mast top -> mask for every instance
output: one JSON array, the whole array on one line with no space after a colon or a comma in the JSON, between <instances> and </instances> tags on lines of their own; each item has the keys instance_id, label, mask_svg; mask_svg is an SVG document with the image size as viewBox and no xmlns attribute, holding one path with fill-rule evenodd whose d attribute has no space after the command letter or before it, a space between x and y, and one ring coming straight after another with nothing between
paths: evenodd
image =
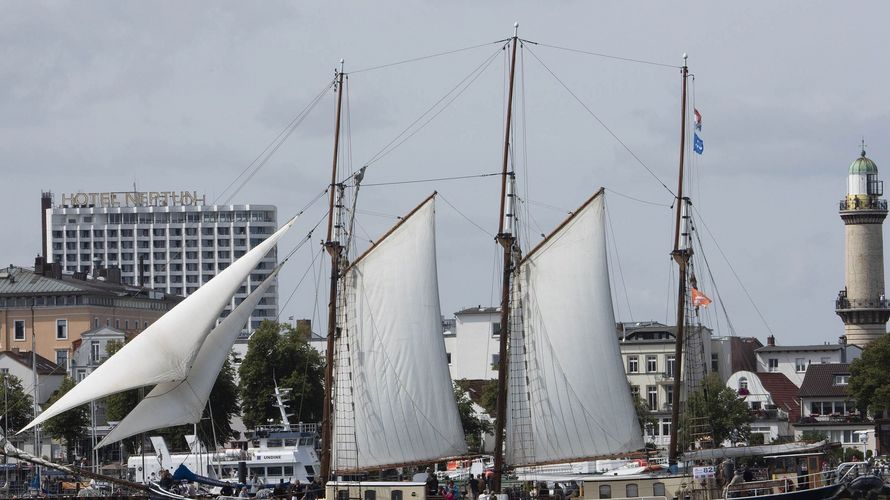
<instances>
[{"instance_id":1,"label":"mast top","mask_svg":"<svg viewBox=\"0 0 890 500\"><path fill-rule=\"evenodd\" d=\"M518 37L518 31L519 25L518 21L515 21L513 27L514 25L514 37Z\"/></svg>"}]
</instances>

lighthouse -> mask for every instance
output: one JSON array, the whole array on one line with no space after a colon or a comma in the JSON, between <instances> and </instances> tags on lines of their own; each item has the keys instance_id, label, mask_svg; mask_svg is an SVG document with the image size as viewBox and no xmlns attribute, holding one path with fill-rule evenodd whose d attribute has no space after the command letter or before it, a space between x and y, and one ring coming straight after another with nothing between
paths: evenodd
<instances>
[{"instance_id":1,"label":"lighthouse","mask_svg":"<svg viewBox=\"0 0 890 500\"><path fill-rule=\"evenodd\" d=\"M844 322L847 343L862 347L886 334L886 324L890 315L890 305L885 298L882 225L888 213L887 202L883 197L883 184L878 178L878 170L875 162L868 158L863 144L861 154L849 167L846 197L840 201L839 214L845 226L845 287L839 292L836 302L836 312Z\"/></svg>"}]
</instances>

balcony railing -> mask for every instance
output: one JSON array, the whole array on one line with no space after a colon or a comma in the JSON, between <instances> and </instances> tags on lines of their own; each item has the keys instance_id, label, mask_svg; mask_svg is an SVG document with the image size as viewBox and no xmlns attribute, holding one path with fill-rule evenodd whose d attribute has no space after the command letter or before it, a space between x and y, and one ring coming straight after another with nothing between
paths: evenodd
<instances>
[{"instance_id":1,"label":"balcony railing","mask_svg":"<svg viewBox=\"0 0 890 500\"><path fill-rule=\"evenodd\" d=\"M862 200L855 198L851 200L845 199L840 200L839 205L839 209L843 211L852 210L888 210L888 205L887 200L883 199Z\"/></svg>"},{"instance_id":2,"label":"balcony railing","mask_svg":"<svg viewBox=\"0 0 890 500\"><path fill-rule=\"evenodd\" d=\"M890 309L890 303L885 297L881 296L871 299L854 299L848 298L843 290L840 291L836 300L836 310L855 309Z\"/></svg>"}]
</instances>

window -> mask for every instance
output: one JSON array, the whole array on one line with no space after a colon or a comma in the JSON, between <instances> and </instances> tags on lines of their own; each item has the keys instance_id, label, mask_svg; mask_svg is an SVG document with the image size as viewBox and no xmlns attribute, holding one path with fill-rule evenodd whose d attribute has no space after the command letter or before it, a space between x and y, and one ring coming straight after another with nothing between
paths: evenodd
<instances>
[{"instance_id":1,"label":"window","mask_svg":"<svg viewBox=\"0 0 890 500\"><path fill-rule=\"evenodd\" d=\"M94 318L94 328L99 328L99 318Z\"/></svg>"},{"instance_id":2,"label":"window","mask_svg":"<svg viewBox=\"0 0 890 500\"><path fill-rule=\"evenodd\" d=\"M711 356L711 371L715 373L719 372L719 358L718 353L712 353Z\"/></svg>"},{"instance_id":3,"label":"window","mask_svg":"<svg viewBox=\"0 0 890 500\"><path fill-rule=\"evenodd\" d=\"M667 355L666 358L666 378L674 378L675 363L676 359L675 355Z\"/></svg>"},{"instance_id":4,"label":"window","mask_svg":"<svg viewBox=\"0 0 890 500\"><path fill-rule=\"evenodd\" d=\"M403 491L401 490L392 490L391 493L391 499L389 500L403 500Z\"/></svg>"},{"instance_id":5,"label":"window","mask_svg":"<svg viewBox=\"0 0 890 500\"><path fill-rule=\"evenodd\" d=\"M669 419L665 419L661 421L662 431L662 435L670 435L671 424L671 420Z\"/></svg>"},{"instance_id":6,"label":"window","mask_svg":"<svg viewBox=\"0 0 890 500\"><path fill-rule=\"evenodd\" d=\"M338 490L337 493L337 500L349 500L349 491L344 489L345 490Z\"/></svg>"},{"instance_id":7,"label":"window","mask_svg":"<svg viewBox=\"0 0 890 500\"><path fill-rule=\"evenodd\" d=\"M830 359L830 357L821 357L820 359L820 363L823 364L827 364L831 362Z\"/></svg>"},{"instance_id":8,"label":"window","mask_svg":"<svg viewBox=\"0 0 890 500\"><path fill-rule=\"evenodd\" d=\"M626 497L631 498L638 497L638 485L635 483L630 483L626 485Z\"/></svg>"},{"instance_id":9,"label":"window","mask_svg":"<svg viewBox=\"0 0 890 500\"><path fill-rule=\"evenodd\" d=\"M25 320L14 320L14 340L19 341L25 341Z\"/></svg>"},{"instance_id":10,"label":"window","mask_svg":"<svg viewBox=\"0 0 890 500\"><path fill-rule=\"evenodd\" d=\"M665 484L661 482L655 482L657 483L653 483L653 496L661 497L665 497L666 496L665 489Z\"/></svg>"},{"instance_id":11,"label":"window","mask_svg":"<svg viewBox=\"0 0 890 500\"><path fill-rule=\"evenodd\" d=\"M492 336L496 338L500 336L501 330L501 325L498 321L498 323L492 323Z\"/></svg>"},{"instance_id":12,"label":"window","mask_svg":"<svg viewBox=\"0 0 890 500\"><path fill-rule=\"evenodd\" d=\"M68 326L67 319L58 319L56 322L56 340L64 340L68 338Z\"/></svg>"},{"instance_id":13,"label":"window","mask_svg":"<svg viewBox=\"0 0 890 500\"><path fill-rule=\"evenodd\" d=\"M56 364L66 370L68 369L68 353L67 349L62 349L60 350L56 350Z\"/></svg>"},{"instance_id":14,"label":"window","mask_svg":"<svg viewBox=\"0 0 890 500\"><path fill-rule=\"evenodd\" d=\"M673 401L673 387L672 385L668 385L666 386L665 387L665 394L666 398L665 401L665 405L668 406L672 405Z\"/></svg>"},{"instance_id":15,"label":"window","mask_svg":"<svg viewBox=\"0 0 890 500\"><path fill-rule=\"evenodd\" d=\"M631 385L631 393L634 399L635 400L639 399L640 395L640 387L637 385Z\"/></svg>"},{"instance_id":16,"label":"window","mask_svg":"<svg viewBox=\"0 0 890 500\"><path fill-rule=\"evenodd\" d=\"M768 361L768 371L771 372L777 372L778 370L778 359L776 358L769 358Z\"/></svg>"},{"instance_id":17,"label":"window","mask_svg":"<svg viewBox=\"0 0 890 500\"><path fill-rule=\"evenodd\" d=\"M648 406L650 411L654 411L657 410L657 404L658 400L657 395L657 386L647 386L647 400Z\"/></svg>"},{"instance_id":18,"label":"window","mask_svg":"<svg viewBox=\"0 0 890 500\"><path fill-rule=\"evenodd\" d=\"M91 343L91 363L98 363L100 356L100 341L93 340Z\"/></svg>"},{"instance_id":19,"label":"window","mask_svg":"<svg viewBox=\"0 0 890 500\"><path fill-rule=\"evenodd\" d=\"M497 354L492 354L491 359L491 364L492 370L497 370L500 364L499 353L495 353Z\"/></svg>"},{"instance_id":20,"label":"window","mask_svg":"<svg viewBox=\"0 0 890 500\"><path fill-rule=\"evenodd\" d=\"M657 357L654 355L646 355L646 369L647 373L653 373L657 371Z\"/></svg>"},{"instance_id":21,"label":"window","mask_svg":"<svg viewBox=\"0 0 890 500\"><path fill-rule=\"evenodd\" d=\"M611 485L600 485L599 488L599 498L602 499L610 499L611 497Z\"/></svg>"},{"instance_id":22,"label":"window","mask_svg":"<svg viewBox=\"0 0 890 500\"><path fill-rule=\"evenodd\" d=\"M748 381L746 377L741 377L738 382L738 386L739 392L740 393L743 391L748 391Z\"/></svg>"},{"instance_id":23,"label":"window","mask_svg":"<svg viewBox=\"0 0 890 500\"><path fill-rule=\"evenodd\" d=\"M837 386L848 385L850 375L848 374L837 374L839 375L834 375L833 384L833 385Z\"/></svg>"},{"instance_id":24,"label":"window","mask_svg":"<svg viewBox=\"0 0 890 500\"><path fill-rule=\"evenodd\" d=\"M450 352L446 352L446 356L447 362L449 365L452 363L452 356Z\"/></svg>"},{"instance_id":25,"label":"window","mask_svg":"<svg viewBox=\"0 0 890 500\"><path fill-rule=\"evenodd\" d=\"M627 368L628 373L638 373L639 369L638 362L639 364L638 356L634 355L630 355L632 356L628 356L628 370Z\"/></svg>"},{"instance_id":26,"label":"window","mask_svg":"<svg viewBox=\"0 0 890 500\"><path fill-rule=\"evenodd\" d=\"M364 491L364 500L376 500L376 491L374 490L368 489Z\"/></svg>"},{"instance_id":27,"label":"window","mask_svg":"<svg viewBox=\"0 0 890 500\"><path fill-rule=\"evenodd\" d=\"M795 366L796 372L801 373L806 371L807 364L805 359L803 358L796 358L795 361Z\"/></svg>"}]
</instances>

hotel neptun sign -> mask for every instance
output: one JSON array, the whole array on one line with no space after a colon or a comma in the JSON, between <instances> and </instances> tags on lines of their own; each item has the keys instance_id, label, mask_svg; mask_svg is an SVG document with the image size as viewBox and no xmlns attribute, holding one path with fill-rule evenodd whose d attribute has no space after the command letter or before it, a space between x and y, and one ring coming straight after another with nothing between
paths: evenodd
<instances>
[{"instance_id":1,"label":"hotel neptun sign","mask_svg":"<svg viewBox=\"0 0 890 500\"><path fill-rule=\"evenodd\" d=\"M132 191L128 192L92 192L62 193L59 208L94 208L145 207L192 206L205 205L206 199L205 195L200 195L195 191L153 191L145 192Z\"/></svg>"}]
</instances>

